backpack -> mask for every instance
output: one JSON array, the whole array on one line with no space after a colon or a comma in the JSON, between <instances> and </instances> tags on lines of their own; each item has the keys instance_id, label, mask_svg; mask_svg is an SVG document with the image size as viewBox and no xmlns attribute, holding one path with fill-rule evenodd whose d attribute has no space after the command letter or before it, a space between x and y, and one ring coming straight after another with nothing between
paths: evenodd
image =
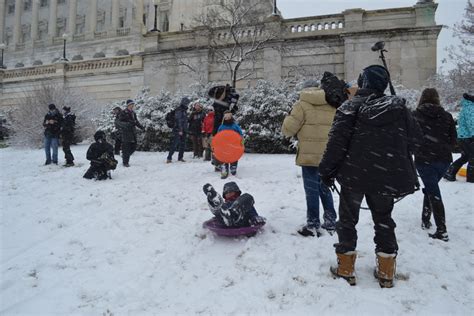
<instances>
[{"instance_id":1,"label":"backpack","mask_svg":"<svg viewBox=\"0 0 474 316\"><path fill-rule=\"evenodd\" d=\"M175 116L176 110L173 110L167 113L165 118L167 126L172 129L174 128L175 124Z\"/></svg>"}]
</instances>

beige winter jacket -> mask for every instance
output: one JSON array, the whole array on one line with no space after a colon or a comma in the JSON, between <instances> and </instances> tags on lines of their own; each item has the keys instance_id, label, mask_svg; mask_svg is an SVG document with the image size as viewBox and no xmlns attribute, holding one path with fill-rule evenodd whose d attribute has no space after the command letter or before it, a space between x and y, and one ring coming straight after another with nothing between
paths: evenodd
<instances>
[{"instance_id":1,"label":"beige winter jacket","mask_svg":"<svg viewBox=\"0 0 474 316\"><path fill-rule=\"evenodd\" d=\"M283 123L282 130L283 134L288 137L297 136L298 140L298 148L296 160L296 164L300 166L318 166L325 150L328 139L328 134L332 124L335 115L336 109L328 104L325 99L325 94L323 90L318 88L309 88L303 90L300 95L300 99L294 106L290 114L285 119Z\"/></svg>"}]
</instances>

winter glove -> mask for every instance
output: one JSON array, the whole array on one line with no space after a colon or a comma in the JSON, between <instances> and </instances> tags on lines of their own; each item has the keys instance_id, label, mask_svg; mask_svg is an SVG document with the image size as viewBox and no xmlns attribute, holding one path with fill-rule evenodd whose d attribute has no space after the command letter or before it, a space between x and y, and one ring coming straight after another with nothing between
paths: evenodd
<instances>
[{"instance_id":1,"label":"winter glove","mask_svg":"<svg viewBox=\"0 0 474 316\"><path fill-rule=\"evenodd\" d=\"M261 225L266 223L266 218L260 216L256 216L250 219L250 224L253 226Z\"/></svg>"},{"instance_id":2,"label":"winter glove","mask_svg":"<svg viewBox=\"0 0 474 316\"><path fill-rule=\"evenodd\" d=\"M335 178L330 176L321 176L321 182L329 188L333 188L335 185Z\"/></svg>"},{"instance_id":3,"label":"winter glove","mask_svg":"<svg viewBox=\"0 0 474 316\"><path fill-rule=\"evenodd\" d=\"M203 191L206 196L211 200L215 198L217 194L217 193L211 184L208 183L203 186Z\"/></svg>"}]
</instances>

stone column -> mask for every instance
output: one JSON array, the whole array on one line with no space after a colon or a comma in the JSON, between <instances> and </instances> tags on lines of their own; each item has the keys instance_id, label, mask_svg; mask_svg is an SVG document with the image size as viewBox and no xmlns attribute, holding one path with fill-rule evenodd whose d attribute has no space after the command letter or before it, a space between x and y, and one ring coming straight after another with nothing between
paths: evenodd
<instances>
[{"instance_id":1,"label":"stone column","mask_svg":"<svg viewBox=\"0 0 474 316\"><path fill-rule=\"evenodd\" d=\"M146 25L147 31L153 29L154 25L154 6L152 1L148 1L149 6L148 4L147 21L147 27ZM159 22L158 24L158 29L159 27Z\"/></svg>"},{"instance_id":2,"label":"stone column","mask_svg":"<svg viewBox=\"0 0 474 316\"><path fill-rule=\"evenodd\" d=\"M120 0L112 0L112 8L111 23L109 27L109 31L111 36L115 36L116 35L116 31L118 27L119 20L120 4Z\"/></svg>"},{"instance_id":3,"label":"stone column","mask_svg":"<svg viewBox=\"0 0 474 316\"><path fill-rule=\"evenodd\" d=\"M31 41L34 45L34 43L38 36L38 20L39 4L39 0L33 0L32 5L32 9L31 36Z\"/></svg>"},{"instance_id":4,"label":"stone column","mask_svg":"<svg viewBox=\"0 0 474 316\"><path fill-rule=\"evenodd\" d=\"M90 5L89 10L86 16L86 23L88 30L87 28L86 35L86 39L92 39L94 38L97 25L97 0L90 0Z\"/></svg>"},{"instance_id":5,"label":"stone column","mask_svg":"<svg viewBox=\"0 0 474 316\"><path fill-rule=\"evenodd\" d=\"M413 7L415 8L416 20L416 26L419 27L423 27L436 26L435 16L438 5L439 4L432 2L434 1L420 1Z\"/></svg>"},{"instance_id":6,"label":"stone column","mask_svg":"<svg viewBox=\"0 0 474 316\"><path fill-rule=\"evenodd\" d=\"M19 0L16 0L15 3L14 21L13 40L13 44L15 45L20 43L21 33L21 17L23 6L23 1Z\"/></svg>"},{"instance_id":7,"label":"stone column","mask_svg":"<svg viewBox=\"0 0 474 316\"><path fill-rule=\"evenodd\" d=\"M135 33L137 33L142 34L144 26L143 22L144 6L144 0L139 0L135 1L135 3L136 7L135 8L135 15L133 19L132 27L133 27Z\"/></svg>"},{"instance_id":8,"label":"stone column","mask_svg":"<svg viewBox=\"0 0 474 316\"><path fill-rule=\"evenodd\" d=\"M71 37L75 34L76 30L76 25L77 5L77 0L70 0L69 3L69 12L68 29L67 31Z\"/></svg>"},{"instance_id":9,"label":"stone column","mask_svg":"<svg viewBox=\"0 0 474 316\"><path fill-rule=\"evenodd\" d=\"M0 0L0 44L3 43L4 43L4 34L5 12L5 0Z\"/></svg>"},{"instance_id":10,"label":"stone column","mask_svg":"<svg viewBox=\"0 0 474 316\"><path fill-rule=\"evenodd\" d=\"M48 34L52 42L52 38L57 36L57 0L50 0L49 15L48 30Z\"/></svg>"}]
</instances>

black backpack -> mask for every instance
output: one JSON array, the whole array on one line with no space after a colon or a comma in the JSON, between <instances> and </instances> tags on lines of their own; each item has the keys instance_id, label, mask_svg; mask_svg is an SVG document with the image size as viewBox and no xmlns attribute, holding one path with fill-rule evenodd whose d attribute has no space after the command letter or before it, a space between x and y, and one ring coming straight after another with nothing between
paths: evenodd
<instances>
[{"instance_id":1,"label":"black backpack","mask_svg":"<svg viewBox=\"0 0 474 316\"><path fill-rule=\"evenodd\" d=\"M173 110L167 113L165 118L167 126L172 129L174 128L175 124L175 114L176 110Z\"/></svg>"}]
</instances>

